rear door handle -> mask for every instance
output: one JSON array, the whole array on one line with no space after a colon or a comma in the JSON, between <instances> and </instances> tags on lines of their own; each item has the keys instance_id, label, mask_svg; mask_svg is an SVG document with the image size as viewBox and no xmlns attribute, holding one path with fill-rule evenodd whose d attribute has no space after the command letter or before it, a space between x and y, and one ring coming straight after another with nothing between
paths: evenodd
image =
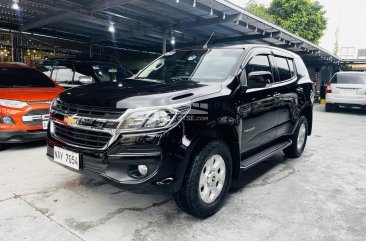
<instances>
[{"instance_id":1,"label":"rear door handle","mask_svg":"<svg viewBox=\"0 0 366 241\"><path fill-rule=\"evenodd\" d=\"M280 93L276 93L272 96L276 98L277 98L281 96L281 94Z\"/></svg>"}]
</instances>

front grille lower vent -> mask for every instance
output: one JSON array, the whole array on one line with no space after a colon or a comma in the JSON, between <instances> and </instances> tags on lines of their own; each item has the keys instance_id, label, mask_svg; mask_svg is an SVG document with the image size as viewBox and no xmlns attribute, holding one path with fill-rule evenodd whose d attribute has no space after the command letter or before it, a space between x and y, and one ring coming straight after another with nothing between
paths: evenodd
<instances>
[{"instance_id":1,"label":"front grille lower vent","mask_svg":"<svg viewBox=\"0 0 366 241\"><path fill-rule=\"evenodd\" d=\"M79 146L83 147L92 148L98 148L98 149L102 148L108 144L112 137L109 133L91 130L87 130L64 125L54 122L54 132L55 136L62 140L66 141L68 143Z\"/></svg>"},{"instance_id":2,"label":"front grille lower vent","mask_svg":"<svg viewBox=\"0 0 366 241\"><path fill-rule=\"evenodd\" d=\"M126 110L122 109L93 107L85 106L72 105L59 101L58 100L54 106L53 104L52 110L58 112L62 114L71 115L75 115L83 117L95 118L104 119L118 119Z\"/></svg>"},{"instance_id":3,"label":"front grille lower vent","mask_svg":"<svg viewBox=\"0 0 366 241\"><path fill-rule=\"evenodd\" d=\"M36 109L28 111L26 114L23 115L22 120L25 125L32 126L42 126L43 119L44 120L48 120L49 114L49 109Z\"/></svg>"}]
</instances>

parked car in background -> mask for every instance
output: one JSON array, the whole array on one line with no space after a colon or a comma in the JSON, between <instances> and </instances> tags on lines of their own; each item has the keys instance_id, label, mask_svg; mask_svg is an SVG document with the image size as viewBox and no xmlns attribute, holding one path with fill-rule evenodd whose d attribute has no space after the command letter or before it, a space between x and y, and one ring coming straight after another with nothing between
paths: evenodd
<instances>
[{"instance_id":1,"label":"parked car in background","mask_svg":"<svg viewBox=\"0 0 366 241\"><path fill-rule=\"evenodd\" d=\"M306 67L299 56L291 52L268 46L254 45L241 45L232 47L196 50L174 51L166 54L154 61L132 78L114 83L93 84L65 91L52 103L47 144L47 156L53 161L72 170L86 174L95 174L123 187L136 192L165 192L172 193L178 206L183 210L196 217L205 218L211 216L220 209L229 189L232 179L238 179L244 171L267 158L276 152L283 150L287 156L297 158L303 153L308 136L312 131L313 104L312 100L313 88Z\"/></svg>"},{"instance_id":2,"label":"parked car in background","mask_svg":"<svg viewBox=\"0 0 366 241\"><path fill-rule=\"evenodd\" d=\"M30 141L44 139L46 135L47 124L49 117L49 110L50 104L64 89L48 77L35 69L23 64L0 64L0 144L5 143L27 142Z\"/></svg>"},{"instance_id":3,"label":"parked car in background","mask_svg":"<svg viewBox=\"0 0 366 241\"><path fill-rule=\"evenodd\" d=\"M331 111L340 106L347 107L359 107L366 110L366 72L338 72L332 77L330 81L327 85L326 92L326 102L325 109L327 112Z\"/></svg>"},{"instance_id":4,"label":"parked car in background","mask_svg":"<svg viewBox=\"0 0 366 241\"><path fill-rule=\"evenodd\" d=\"M132 75L129 71L124 68L119 64L103 60L87 58L75 58L57 57L44 60L41 64L37 66L37 69L41 70L42 72L54 80L64 88L69 88L76 87L81 85L94 83L105 82L114 82L131 76Z\"/></svg>"}]
</instances>

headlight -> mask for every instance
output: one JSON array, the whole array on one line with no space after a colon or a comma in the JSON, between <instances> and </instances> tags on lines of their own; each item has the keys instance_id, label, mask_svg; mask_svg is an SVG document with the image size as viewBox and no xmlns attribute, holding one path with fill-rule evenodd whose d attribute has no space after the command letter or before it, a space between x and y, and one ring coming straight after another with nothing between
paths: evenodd
<instances>
[{"instance_id":1,"label":"headlight","mask_svg":"<svg viewBox=\"0 0 366 241\"><path fill-rule=\"evenodd\" d=\"M22 108L28 105L28 103L26 102L13 100L1 99L0 100L0 106L2 106L14 108Z\"/></svg>"},{"instance_id":2,"label":"headlight","mask_svg":"<svg viewBox=\"0 0 366 241\"><path fill-rule=\"evenodd\" d=\"M130 132L151 130L155 130L168 129L173 127L179 123L183 119L190 109L190 105L184 105L186 106L173 107L169 107L158 109L133 110L123 120L119 128L120 132Z\"/></svg>"}]
</instances>

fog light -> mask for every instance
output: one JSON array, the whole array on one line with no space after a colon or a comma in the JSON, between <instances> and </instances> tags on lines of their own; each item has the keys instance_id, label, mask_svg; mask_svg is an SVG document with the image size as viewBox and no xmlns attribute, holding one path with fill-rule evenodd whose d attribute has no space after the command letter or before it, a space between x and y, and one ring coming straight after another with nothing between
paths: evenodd
<instances>
[{"instance_id":1,"label":"fog light","mask_svg":"<svg viewBox=\"0 0 366 241\"><path fill-rule=\"evenodd\" d=\"M5 124L14 124L14 122L12 118L13 117L7 116L3 116L1 117L0 118L0 123Z\"/></svg>"},{"instance_id":2,"label":"fog light","mask_svg":"<svg viewBox=\"0 0 366 241\"><path fill-rule=\"evenodd\" d=\"M141 176L145 176L148 172L148 169L146 165L138 165L138 170L141 175Z\"/></svg>"}]
</instances>

